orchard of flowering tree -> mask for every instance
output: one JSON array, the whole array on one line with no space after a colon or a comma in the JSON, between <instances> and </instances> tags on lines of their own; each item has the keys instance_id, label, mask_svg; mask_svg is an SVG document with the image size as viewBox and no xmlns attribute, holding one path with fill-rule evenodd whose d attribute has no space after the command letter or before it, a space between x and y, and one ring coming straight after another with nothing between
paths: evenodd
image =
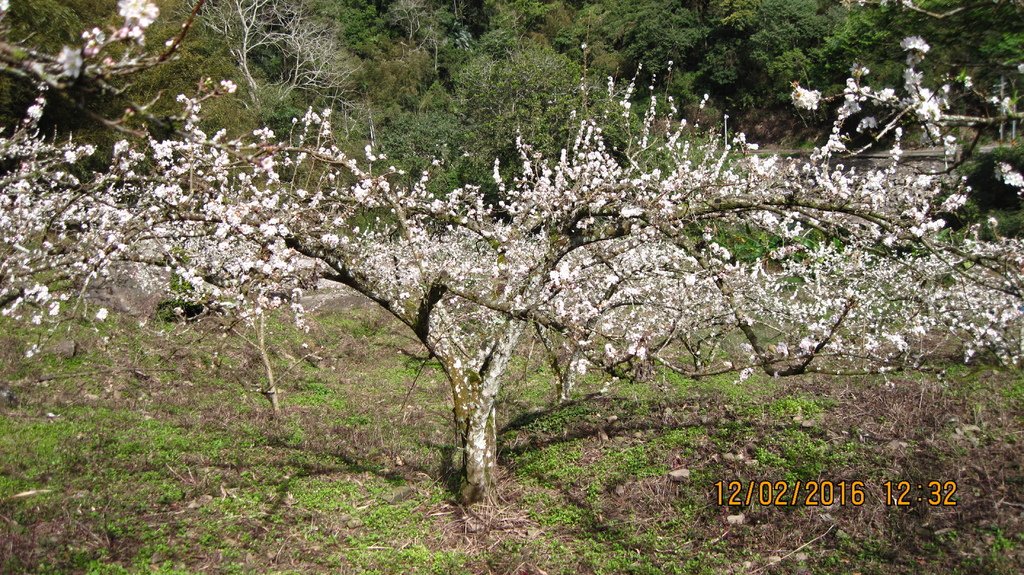
<instances>
[{"instance_id":1,"label":"orchard of flowering tree","mask_svg":"<svg viewBox=\"0 0 1024 575\"><path fill-rule=\"evenodd\" d=\"M5 321L59 332L67 321L111 322L107 309L80 298L121 265L148 266L171 273L173 287L212 315L258 327L274 411L288 410L288 394L275 385L263 337L267 317L286 311L301 328L316 322L300 302L326 280L353 289L398 321L447 381L459 472L457 499L464 504L500 502L499 437L505 388L519 376L518 357L539 341L557 402L574 403L581 380L598 376L612 392L619 381L653 385L656 373L700 381L725 375L735 386L796 376L847 378L932 372L952 362L1017 370L1024 359L1024 243L985 220L965 217L974 189L953 171L917 169L904 156L922 140L937 145L950 163L974 147L964 127L982 128L1021 119L1010 95L994 102L967 77L942 76L929 66L927 39L908 35L899 47L902 84L876 85L867 66L854 66L844 87L832 93L794 81L791 102L800 113L832 113L831 126L811 153L789 157L766 153L740 133L718 131L717 119L688 120L679 100L638 73L598 88L581 82L585 106L571 112L559 147L538 146L522 133L507 144L515 154L472 159L493 168L486 178L449 184L447 166L468 157L421 157L421 168L383 151L372 136L362 148L346 138L344 106L327 84L347 75L282 23L253 33L248 18L264 15L262 2L197 2L182 12L141 0L119 0L114 25L89 29L57 50L37 49L5 27L0 53L1 70L36 90L23 115L0 136L0 307ZM238 97L239 88L228 78L209 77L162 109L135 99L134 79L174 61L205 18L239 38L236 52L253 106L268 95L257 86L267 78L249 68L273 46L294 66L293 89L311 77L328 97L282 124L240 132L210 125L206 111ZM87 139L45 120L54 105L71 106L100 126L106 139ZM417 23L427 9L405 2L400 22L411 41L430 42ZM1024 193L1019 166L997 160L995 172L1003 184ZM183 24L167 38L153 38L154 22L179 14ZM19 361L46 360L46 343L28 343ZM274 15L287 24L303 3ZM939 13L941 8L905 2L909 9ZM16 3L0 2L5 20ZM116 105L91 106L101 95Z\"/></svg>"}]
</instances>

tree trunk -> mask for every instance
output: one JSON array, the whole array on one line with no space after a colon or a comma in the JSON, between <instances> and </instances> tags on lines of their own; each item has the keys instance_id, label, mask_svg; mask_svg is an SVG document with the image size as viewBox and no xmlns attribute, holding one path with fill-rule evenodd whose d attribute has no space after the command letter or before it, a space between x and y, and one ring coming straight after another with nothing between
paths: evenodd
<instances>
[{"instance_id":1,"label":"tree trunk","mask_svg":"<svg viewBox=\"0 0 1024 575\"><path fill-rule=\"evenodd\" d=\"M548 355L549 365L555 374L556 400L557 404L564 404L571 400L577 378L576 365L579 360L583 358L583 352L578 346L569 344L566 340L559 341L551 336L549 332L539 326L535 325L537 334Z\"/></svg>"},{"instance_id":2,"label":"tree trunk","mask_svg":"<svg viewBox=\"0 0 1024 575\"><path fill-rule=\"evenodd\" d=\"M484 385L486 378L482 378L476 371L452 371L452 383L454 402L454 413L462 455L462 475L459 495L462 503L468 505L476 503L494 501L496 484L495 475L497 462L496 455L497 447L494 402L497 390L492 386L490 394ZM501 375L490 370L488 375Z\"/></svg>"},{"instance_id":3,"label":"tree trunk","mask_svg":"<svg viewBox=\"0 0 1024 575\"><path fill-rule=\"evenodd\" d=\"M453 390L454 412L462 453L463 473L460 499L465 504L495 501L497 458L496 425L494 404L509 361L519 342L525 327L521 322L508 322L500 338L492 345L486 359L478 371L454 368L454 362L450 363L449 373Z\"/></svg>"},{"instance_id":4,"label":"tree trunk","mask_svg":"<svg viewBox=\"0 0 1024 575\"><path fill-rule=\"evenodd\" d=\"M496 453L496 433L495 412L492 402L486 402L466 413L459 423L460 428L463 470L462 484L460 490L460 499L465 504L494 501L496 484L495 475L497 466Z\"/></svg>"},{"instance_id":5,"label":"tree trunk","mask_svg":"<svg viewBox=\"0 0 1024 575\"><path fill-rule=\"evenodd\" d=\"M576 368L577 363L583 358L583 351L574 346L567 358L556 371L558 379L558 403L566 403L570 401L579 375Z\"/></svg>"},{"instance_id":6,"label":"tree trunk","mask_svg":"<svg viewBox=\"0 0 1024 575\"><path fill-rule=\"evenodd\" d=\"M271 403L273 416L278 416L280 412L278 393L275 376L265 340L265 314L261 314L257 328L258 340L258 346L265 371L268 380L267 385L263 392Z\"/></svg>"}]
</instances>

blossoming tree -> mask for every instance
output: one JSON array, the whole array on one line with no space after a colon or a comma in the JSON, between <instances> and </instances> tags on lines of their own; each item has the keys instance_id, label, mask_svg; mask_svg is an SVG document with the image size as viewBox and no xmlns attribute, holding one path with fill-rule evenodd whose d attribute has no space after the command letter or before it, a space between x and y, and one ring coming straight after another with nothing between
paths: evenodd
<instances>
[{"instance_id":1,"label":"blossoming tree","mask_svg":"<svg viewBox=\"0 0 1024 575\"><path fill-rule=\"evenodd\" d=\"M255 320L274 307L290 304L301 317L297 296L312 277L352 286L400 320L439 361L450 383L464 469L462 498L466 503L494 499L497 456L495 403L511 359L534 324L572 350L562 369L577 374L593 368L621 374L624 367L654 360L693 377L738 370L742 380L758 369L775 376L812 372L876 371L922 363L936 345L955 341L967 355L988 349L1009 363L1020 362L1021 245L1011 240L981 241L971 230L950 235L941 216L958 208L965 196L934 178L902 174L897 161L864 171L829 161L842 142L838 134L808 162L759 157L740 136L725 150L714 140L698 140L685 121L662 122L655 113L656 100L629 147L614 150L606 143L600 123L584 119L575 139L555 158L543 158L522 141L517 176L508 178L494 165L500 200L491 200L479 187L465 186L438 197L429 190L429 171L412 188L397 185L401 175L369 146L361 159L345 155L333 137L329 111L307 113L286 137L264 129L238 141L201 127L203 101L233 91L233 83L211 83L196 97L180 96L183 128L173 138L125 140L115 146L106 171L82 171L74 164L96 151L85 143L55 143L37 132L42 99L0 144L5 165L0 196L0 301L3 315L38 322L61 314L72 292L57 276L83 280L104 274L113 261L130 260L169 268L218 309ZM111 65L88 48L91 35L75 57L38 57L41 67L20 63L21 72L54 78L99 75ZM156 13L149 3L121 0L126 32L114 31L110 38L134 39ZM761 250L742 252L739 238L759 238Z\"/></svg>"}]
</instances>

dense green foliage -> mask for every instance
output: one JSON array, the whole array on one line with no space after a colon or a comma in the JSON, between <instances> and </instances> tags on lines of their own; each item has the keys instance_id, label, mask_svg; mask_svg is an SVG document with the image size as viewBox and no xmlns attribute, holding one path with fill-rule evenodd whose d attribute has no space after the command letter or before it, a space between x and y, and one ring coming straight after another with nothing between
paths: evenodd
<instances>
[{"instance_id":1,"label":"dense green foliage","mask_svg":"<svg viewBox=\"0 0 1024 575\"><path fill-rule=\"evenodd\" d=\"M854 60L863 63L885 82L898 83L902 59L898 41L909 34L924 36L933 46L928 65L938 70L975 77L976 84L988 88L1005 76L1011 91L1017 76L1015 66L1024 56L1024 32L1020 32L1018 8L1006 2L940 19L900 9L851 7L838 0L546 0L317 0L302 4L316 20L327 22L339 45L356 64L343 97L355 137L376 137L379 124L407 127L412 114L429 126L438 123L438 114L450 114L468 130L446 143L494 152L498 140L518 132L544 146L561 139L569 111L580 107L579 80L602 90L607 77L638 80L691 106L710 93L714 109L738 119L740 129L783 137L799 134L799 124L788 100L793 82L820 87L841 87ZM130 91L140 99L165 93L163 105L173 107L172 94L193 89L202 76L239 78L226 38L201 22L219 2L210 0L177 61L151 73ZM112 23L116 17L115 0L13 2L9 18L13 38L30 37L30 42L50 51L72 43L84 27ZM269 123L284 128L292 115L317 102L311 94L294 91L256 110L238 102L213 121L227 125ZM265 48L253 56L258 77L269 84L288 75L289 58ZM162 18L150 36L154 44L172 35L187 12L187 1L161 0ZM26 92L5 81L2 106L10 115ZM937 12L956 4L948 0L920 3ZM783 129L767 130L768 122Z\"/></svg>"},{"instance_id":2,"label":"dense green foliage","mask_svg":"<svg viewBox=\"0 0 1024 575\"><path fill-rule=\"evenodd\" d=\"M1020 76L1015 67L1024 57L1019 7L1005 1L940 19L892 6L867 8L835 0L353 0L311 0L298 3L311 22L322 25L348 70L333 99L284 84L298 65L289 52L262 47L249 58L257 88L243 81L230 36L214 30L212 13L228 0L209 0L176 60L144 73L122 97L139 103L161 95L152 108L160 115L175 111L174 94L193 91L203 77L231 78L241 86L237 99L207 104L207 120L215 127L241 132L264 124L284 133L308 106L335 108L354 151L371 141L412 177L435 157L446 163L437 185L489 181L494 157L506 165L516 160L514 141L518 134L542 151L558 150L567 140L573 112L586 113L607 98L607 78L616 78L621 87L637 79L636 114L641 114L650 95L671 96L688 117L716 126L727 113L732 126L762 143L797 144L818 138L831 115L831 104L814 113L798 114L789 101L793 82L834 93L841 88L854 61L867 65L878 82L900 86L903 61L900 40L907 35L923 35L933 47L924 66L938 77L972 76L977 87L990 92L1001 81L1004 95L1015 97ZM77 42L77 34L86 26L111 24L117 20L115 0L15 0L6 21L13 36L52 51ZM123 109L119 98L97 96L51 105L44 126L103 135L78 109ZM191 7L187 0L160 0L161 18L148 35L154 47L175 33ZM33 87L5 78L0 84L0 118L9 126L33 96ZM917 4L938 13L959 5L951 0L926 0ZM697 108L706 93L710 104Z\"/></svg>"}]
</instances>

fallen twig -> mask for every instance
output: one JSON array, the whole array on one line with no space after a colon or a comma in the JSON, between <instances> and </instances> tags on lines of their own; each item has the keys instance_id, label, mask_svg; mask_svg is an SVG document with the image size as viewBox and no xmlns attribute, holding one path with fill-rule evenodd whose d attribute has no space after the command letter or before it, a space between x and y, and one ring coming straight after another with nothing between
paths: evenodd
<instances>
[{"instance_id":1,"label":"fallen twig","mask_svg":"<svg viewBox=\"0 0 1024 575\"><path fill-rule=\"evenodd\" d=\"M763 566L751 572L751 574L759 573L771 566L780 563L787 558L793 555L824 537L834 529L835 524L832 524L824 533L808 541L780 558L779 561L773 562Z\"/></svg>"},{"instance_id":2,"label":"fallen twig","mask_svg":"<svg viewBox=\"0 0 1024 575\"><path fill-rule=\"evenodd\" d=\"M49 489L34 489L32 490L24 491L9 497L12 500L25 498L33 496L53 492Z\"/></svg>"}]
</instances>

